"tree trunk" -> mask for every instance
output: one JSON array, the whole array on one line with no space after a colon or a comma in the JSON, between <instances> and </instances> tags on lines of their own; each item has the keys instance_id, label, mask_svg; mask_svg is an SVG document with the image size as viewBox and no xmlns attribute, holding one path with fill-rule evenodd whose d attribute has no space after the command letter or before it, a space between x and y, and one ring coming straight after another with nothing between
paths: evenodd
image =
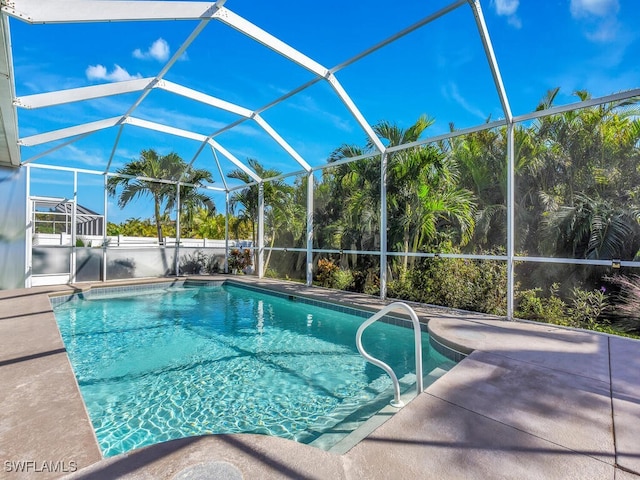
<instances>
[{"instance_id":1,"label":"tree trunk","mask_svg":"<svg viewBox=\"0 0 640 480\"><path fill-rule=\"evenodd\" d=\"M160 209L160 203L158 198L154 196L154 210L155 218L156 222L157 232L159 243L161 246L163 243L163 235L161 222Z\"/></svg>"},{"instance_id":2,"label":"tree trunk","mask_svg":"<svg viewBox=\"0 0 640 480\"><path fill-rule=\"evenodd\" d=\"M276 232L275 229L272 233L272 235L270 245L270 249L265 262L263 271L266 273L270 260L271 256L273 249L272 251L275 241L275 236Z\"/></svg>"},{"instance_id":3,"label":"tree trunk","mask_svg":"<svg viewBox=\"0 0 640 480\"><path fill-rule=\"evenodd\" d=\"M403 270L406 272L408 268L408 258L410 234L409 232L410 226L408 221L404 228L403 235L403 246L405 255L403 261ZM407 202L405 209L405 215L409 218L410 210L410 206Z\"/></svg>"}]
</instances>

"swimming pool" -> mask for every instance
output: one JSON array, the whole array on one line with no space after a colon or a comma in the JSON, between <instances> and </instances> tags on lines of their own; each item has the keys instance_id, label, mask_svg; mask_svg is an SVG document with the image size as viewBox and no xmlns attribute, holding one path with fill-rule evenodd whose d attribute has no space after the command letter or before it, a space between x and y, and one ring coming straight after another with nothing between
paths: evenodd
<instances>
[{"instance_id":1,"label":"swimming pool","mask_svg":"<svg viewBox=\"0 0 640 480\"><path fill-rule=\"evenodd\" d=\"M120 293L96 290L81 298L74 296L56 304L54 312L82 394L104 456L116 455L142 446L182 437L213 433L254 433L278 436L316 445L326 449L389 402L392 397L392 382L383 371L367 362L358 354L355 344L355 334L358 327L370 313L342 312L306 303L302 299L279 296L234 285L192 286L155 287L137 292L127 291ZM414 370L413 333L405 328L378 322L368 329L362 340L368 352L389 364L409 389ZM424 372L450 368L453 363L430 347L427 334L423 332Z\"/></svg>"}]
</instances>

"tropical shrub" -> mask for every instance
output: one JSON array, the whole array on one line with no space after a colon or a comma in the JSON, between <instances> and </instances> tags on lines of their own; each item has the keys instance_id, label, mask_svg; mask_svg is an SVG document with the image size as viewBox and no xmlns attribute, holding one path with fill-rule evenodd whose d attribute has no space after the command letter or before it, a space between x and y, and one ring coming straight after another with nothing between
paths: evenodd
<instances>
[{"instance_id":1,"label":"tropical shrub","mask_svg":"<svg viewBox=\"0 0 640 480\"><path fill-rule=\"evenodd\" d=\"M515 313L516 317L560 325L596 330L602 330L608 323L604 317L609 308L609 301L603 290L587 290L575 287L571 290L571 297L565 301L558 295L559 285L555 282L550 288L547 296L541 296L543 290L538 288L521 291L517 293L517 299L518 306Z\"/></svg>"},{"instance_id":2,"label":"tropical shrub","mask_svg":"<svg viewBox=\"0 0 640 480\"><path fill-rule=\"evenodd\" d=\"M388 283L388 295L392 297L436 305L500 315L506 315L506 263L501 261L484 261L436 256L432 258L422 258L416 261L413 268L405 271L401 269L396 279L392 280ZM437 249L444 253L452 253L457 250L448 242L443 242Z\"/></svg>"},{"instance_id":3,"label":"tropical shrub","mask_svg":"<svg viewBox=\"0 0 640 480\"><path fill-rule=\"evenodd\" d=\"M354 282L354 276L350 270L343 270L330 259L319 259L317 269L315 282L320 286L342 290L347 290L353 286Z\"/></svg>"},{"instance_id":4,"label":"tropical shrub","mask_svg":"<svg viewBox=\"0 0 640 480\"><path fill-rule=\"evenodd\" d=\"M570 326L583 327L581 328L596 329L603 321L603 314L607 311L609 306L607 298L605 294L602 290L591 290L589 291L577 288L572 289L573 297L572 305L568 311L571 321Z\"/></svg>"},{"instance_id":5,"label":"tropical shrub","mask_svg":"<svg viewBox=\"0 0 640 480\"><path fill-rule=\"evenodd\" d=\"M228 259L228 267L233 270L239 270L241 271L252 266L253 265L252 258L251 249L246 249L242 250L235 248L230 251Z\"/></svg>"},{"instance_id":6,"label":"tropical shrub","mask_svg":"<svg viewBox=\"0 0 640 480\"><path fill-rule=\"evenodd\" d=\"M515 314L518 318L540 321L545 323L566 324L565 312L567 308L567 304L557 295L559 288L558 284L554 282L549 289L549 294L546 296L542 296L542 288L537 288L517 291L516 298L517 308Z\"/></svg>"},{"instance_id":7,"label":"tropical shrub","mask_svg":"<svg viewBox=\"0 0 640 480\"><path fill-rule=\"evenodd\" d=\"M323 287L331 288L335 272L339 270L339 268L332 260L328 259L319 259L317 266L316 276L315 281L316 279L317 284Z\"/></svg>"},{"instance_id":8,"label":"tropical shrub","mask_svg":"<svg viewBox=\"0 0 640 480\"><path fill-rule=\"evenodd\" d=\"M354 282L354 278L352 272L349 270L345 270L339 269L333 273L333 283L332 287L341 290L347 290L352 286Z\"/></svg>"},{"instance_id":9,"label":"tropical shrub","mask_svg":"<svg viewBox=\"0 0 640 480\"><path fill-rule=\"evenodd\" d=\"M615 300L611 313L612 323L625 332L640 334L640 275L634 275L626 276L624 275L618 275L611 277L605 277L605 280L620 290L612 295Z\"/></svg>"}]
</instances>

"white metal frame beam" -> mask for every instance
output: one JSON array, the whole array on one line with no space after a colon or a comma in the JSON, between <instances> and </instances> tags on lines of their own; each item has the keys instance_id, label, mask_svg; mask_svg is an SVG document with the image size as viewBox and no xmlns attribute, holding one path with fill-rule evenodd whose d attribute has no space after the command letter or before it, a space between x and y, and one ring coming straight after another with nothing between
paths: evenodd
<instances>
[{"instance_id":1,"label":"white metal frame beam","mask_svg":"<svg viewBox=\"0 0 640 480\"><path fill-rule=\"evenodd\" d=\"M232 154L212 138L209 138L205 140L210 146L218 151L236 166L246 173L248 175L256 182L260 182L262 181L261 177L260 177Z\"/></svg>"},{"instance_id":2,"label":"white metal frame beam","mask_svg":"<svg viewBox=\"0 0 640 480\"><path fill-rule=\"evenodd\" d=\"M161 124L154 122L133 117L129 117L124 120L126 124L140 127L160 132L198 141L206 141L206 135L195 133L195 132Z\"/></svg>"},{"instance_id":3,"label":"white metal frame beam","mask_svg":"<svg viewBox=\"0 0 640 480\"><path fill-rule=\"evenodd\" d=\"M503 110L506 119L508 123L512 123L513 117L504 85L490 37L488 31L482 10L479 0L468 0L473 13L487 59Z\"/></svg>"},{"instance_id":4,"label":"white metal frame beam","mask_svg":"<svg viewBox=\"0 0 640 480\"><path fill-rule=\"evenodd\" d=\"M122 121L122 117L119 116L78 125L66 128L25 137L18 140L18 145L23 146L34 146L62 139L95 132L118 125Z\"/></svg>"},{"instance_id":5,"label":"white metal frame beam","mask_svg":"<svg viewBox=\"0 0 640 480\"><path fill-rule=\"evenodd\" d=\"M3 2L2 11L7 14L20 20L33 24L104 22L141 21L186 20L200 20L212 17L220 6L224 4L224 0L216 2L172 1L130 1L96 0L58 0L54 1L32 0L13 0L9 2Z\"/></svg>"},{"instance_id":6,"label":"white metal frame beam","mask_svg":"<svg viewBox=\"0 0 640 480\"><path fill-rule=\"evenodd\" d=\"M246 108L190 88L165 80L160 80L154 87L188 98L213 107L233 113L245 118L250 118L253 113L250 109Z\"/></svg>"},{"instance_id":7,"label":"white metal frame beam","mask_svg":"<svg viewBox=\"0 0 640 480\"><path fill-rule=\"evenodd\" d=\"M507 259L507 306L506 313L507 319L512 320L514 315L515 279L515 203L514 189L515 175L514 127L513 116L500 71L479 0L468 0L473 13L494 82L507 124L507 152L506 156L507 170L507 196L506 200L507 214L507 237L506 241Z\"/></svg>"},{"instance_id":8,"label":"white metal frame beam","mask_svg":"<svg viewBox=\"0 0 640 480\"><path fill-rule=\"evenodd\" d=\"M16 107L12 104L11 99L15 97L14 76L10 33L8 19L4 16L0 21L0 93L0 122L2 122L2 127L0 131L4 133L4 137L0 142L0 144L6 144L6 151L3 147L3 152L7 154L8 158L4 158L0 160L0 164L8 163L10 165L16 167L20 165L20 151L17 144L18 136L18 127Z\"/></svg>"},{"instance_id":9,"label":"white metal frame beam","mask_svg":"<svg viewBox=\"0 0 640 480\"><path fill-rule=\"evenodd\" d=\"M279 39L226 8L222 7L213 15L216 19L258 42L311 72L320 77L325 77L330 73L328 69L309 57L300 52Z\"/></svg>"},{"instance_id":10,"label":"white metal frame beam","mask_svg":"<svg viewBox=\"0 0 640 480\"><path fill-rule=\"evenodd\" d=\"M155 79L152 77L90 86L49 92L20 97L17 97L14 101L14 105L21 108L30 109L34 109L70 103L140 91L153 87Z\"/></svg>"},{"instance_id":11,"label":"white metal frame beam","mask_svg":"<svg viewBox=\"0 0 640 480\"><path fill-rule=\"evenodd\" d=\"M301 166L308 172L311 171L311 166L277 133L259 114L253 115L253 120L267 133Z\"/></svg>"},{"instance_id":12,"label":"white metal frame beam","mask_svg":"<svg viewBox=\"0 0 640 480\"><path fill-rule=\"evenodd\" d=\"M93 86L35 95L15 99L15 105L27 108L37 108L137 91L144 92L121 117L120 123L141 124L127 121L153 88L160 88L239 115L244 118L251 118L267 133L300 165L307 171L311 171L310 165L256 112L174 83L162 80L164 76L211 19L216 19L309 71L317 77L327 80L346 107L379 151L384 151L384 147L350 97L331 72L325 67L242 17L223 7L224 0L220 0L212 4L204 2L177 2L165 1L125 2L109 0L67 0L55 2L55 5L37 0L18 0L2 7L4 13L29 23L63 23L117 21L170 20L180 19L201 21L189 37L155 77L112 84ZM273 106L290 97L286 94L267 108ZM298 91L316 83L312 81ZM212 139L219 131L208 137Z\"/></svg>"}]
</instances>

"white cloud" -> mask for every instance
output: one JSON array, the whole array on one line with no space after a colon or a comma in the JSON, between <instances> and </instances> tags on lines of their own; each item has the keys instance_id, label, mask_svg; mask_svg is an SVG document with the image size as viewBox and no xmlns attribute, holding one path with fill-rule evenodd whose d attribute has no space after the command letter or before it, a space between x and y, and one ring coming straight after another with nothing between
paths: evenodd
<instances>
[{"instance_id":1,"label":"white cloud","mask_svg":"<svg viewBox=\"0 0 640 480\"><path fill-rule=\"evenodd\" d=\"M494 5L495 3L496 12L498 15L505 16L509 16L515 14L519 6L519 0L495 0Z\"/></svg>"},{"instance_id":2,"label":"white cloud","mask_svg":"<svg viewBox=\"0 0 640 480\"><path fill-rule=\"evenodd\" d=\"M135 116L152 121L178 128L195 132L206 135L218 130L227 124L204 116L189 115L188 110L181 111L171 108L158 107L142 104L136 111Z\"/></svg>"},{"instance_id":3,"label":"white cloud","mask_svg":"<svg viewBox=\"0 0 640 480\"><path fill-rule=\"evenodd\" d=\"M471 114L483 120L487 119L489 115L486 114L478 108L474 106L465 98L461 95L458 89L457 84L453 83L449 83L447 86L442 88L443 95L447 98L449 98L459 105L466 111Z\"/></svg>"},{"instance_id":4,"label":"white cloud","mask_svg":"<svg viewBox=\"0 0 640 480\"><path fill-rule=\"evenodd\" d=\"M143 52L140 48L133 50L132 55L136 58L145 60L152 59L156 60L160 62L165 62L169 59L170 53L170 48L168 43L162 38L158 38L157 40L153 42L149 48Z\"/></svg>"},{"instance_id":5,"label":"white cloud","mask_svg":"<svg viewBox=\"0 0 640 480\"><path fill-rule=\"evenodd\" d=\"M609 42L617 39L620 29L617 20L614 18L609 18L602 22L597 25L593 31L585 33L588 39L594 42Z\"/></svg>"},{"instance_id":6,"label":"white cloud","mask_svg":"<svg viewBox=\"0 0 640 480\"><path fill-rule=\"evenodd\" d=\"M105 151L99 148L84 149L74 145L69 145L52 153L46 158L57 159L67 162L77 162L89 167L102 167L106 166L107 158L105 158Z\"/></svg>"},{"instance_id":7,"label":"white cloud","mask_svg":"<svg viewBox=\"0 0 640 480\"><path fill-rule=\"evenodd\" d=\"M617 17L619 10L619 0L571 0L570 9L572 17L582 22L585 27L585 36L590 40L594 42L610 42L618 39L620 27Z\"/></svg>"},{"instance_id":8,"label":"white cloud","mask_svg":"<svg viewBox=\"0 0 640 480\"><path fill-rule=\"evenodd\" d=\"M581 18L590 16L609 17L617 15L619 8L618 0L571 0L570 7L571 14L575 18Z\"/></svg>"},{"instance_id":9,"label":"white cloud","mask_svg":"<svg viewBox=\"0 0 640 480\"><path fill-rule=\"evenodd\" d=\"M507 16L507 20L510 25L518 29L521 28L522 24L520 19L517 13L519 6L519 0L493 0L492 3L498 16Z\"/></svg>"},{"instance_id":10,"label":"white cloud","mask_svg":"<svg viewBox=\"0 0 640 480\"><path fill-rule=\"evenodd\" d=\"M313 97L306 95L297 95L294 101L285 103L285 105L313 116L331 124L337 129L346 132L352 132L353 130L352 126L349 120L339 115L333 113L329 111L316 101Z\"/></svg>"},{"instance_id":11,"label":"white cloud","mask_svg":"<svg viewBox=\"0 0 640 480\"><path fill-rule=\"evenodd\" d=\"M105 66L99 64L97 65L90 65L86 70L86 75L89 80L106 80L112 82L116 82L140 78L142 78L141 74L131 75L123 68L116 64L110 73Z\"/></svg>"}]
</instances>

